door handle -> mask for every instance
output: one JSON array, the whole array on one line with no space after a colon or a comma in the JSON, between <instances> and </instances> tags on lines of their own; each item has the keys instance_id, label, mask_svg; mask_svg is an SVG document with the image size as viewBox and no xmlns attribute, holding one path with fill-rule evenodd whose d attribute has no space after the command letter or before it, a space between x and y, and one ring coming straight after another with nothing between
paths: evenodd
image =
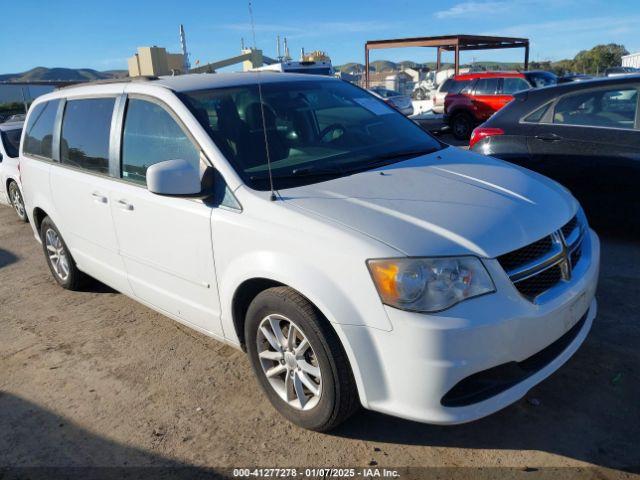
<instances>
[{"instance_id":1,"label":"door handle","mask_svg":"<svg viewBox=\"0 0 640 480\"><path fill-rule=\"evenodd\" d=\"M126 201L127 200L118 200L118 202L117 202L121 209L125 210L130 211L134 210L134 206Z\"/></svg>"},{"instance_id":2,"label":"door handle","mask_svg":"<svg viewBox=\"0 0 640 480\"><path fill-rule=\"evenodd\" d=\"M544 134L536 135L535 138L542 141L549 142L553 142L558 141L563 139L559 135L552 133L548 133L550 134Z\"/></svg>"},{"instance_id":3,"label":"door handle","mask_svg":"<svg viewBox=\"0 0 640 480\"><path fill-rule=\"evenodd\" d=\"M95 192L91 194L93 195L92 196L96 202L105 204L108 202L108 198L100 193L99 192Z\"/></svg>"}]
</instances>

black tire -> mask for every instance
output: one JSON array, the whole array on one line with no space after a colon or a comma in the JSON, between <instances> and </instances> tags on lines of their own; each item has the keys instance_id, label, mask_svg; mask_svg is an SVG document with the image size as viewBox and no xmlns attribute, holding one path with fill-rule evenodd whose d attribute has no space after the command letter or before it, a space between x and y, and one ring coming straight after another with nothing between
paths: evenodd
<instances>
[{"instance_id":1,"label":"black tire","mask_svg":"<svg viewBox=\"0 0 640 480\"><path fill-rule=\"evenodd\" d=\"M20 220L24 222L28 222L28 217L26 211L22 194L19 187L15 181L11 180L9 183L7 192L8 192L9 199L16 213Z\"/></svg>"},{"instance_id":2,"label":"black tire","mask_svg":"<svg viewBox=\"0 0 640 480\"><path fill-rule=\"evenodd\" d=\"M353 414L360 406L357 390L348 359L336 334L329 323L309 301L294 290L288 287L274 287L259 293L251 303L247 312L245 327L245 340L252 367L261 387L274 407L287 419L298 426L315 431L327 431L333 429ZM321 374L321 392L316 405L308 410L301 410L293 407L278 394L267 378L259 357L258 332L261 322L270 315L280 315L293 322L308 340Z\"/></svg>"},{"instance_id":3,"label":"black tire","mask_svg":"<svg viewBox=\"0 0 640 480\"><path fill-rule=\"evenodd\" d=\"M451 127L453 135L459 140L467 140L470 136L474 125L472 117L469 114L462 112L454 114L451 120Z\"/></svg>"},{"instance_id":4,"label":"black tire","mask_svg":"<svg viewBox=\"0 0 640 480\"><path fill-rule=\"evenodd\" d=\"M80 271L77 267L75 261L72 256L58 229L50 218L47 215L42 221L40 229L40 237L42 241L43 250L47 263L54 278L59 285L68 290L79 290L86 282L88 278L87 275ZM47 236L50 231L54 232L60 242L59 247L61 252L66 256L66 260L68 273L65 277L57 272L54 262L50 256L47 244Z\"/></svg>"}]
</instances>

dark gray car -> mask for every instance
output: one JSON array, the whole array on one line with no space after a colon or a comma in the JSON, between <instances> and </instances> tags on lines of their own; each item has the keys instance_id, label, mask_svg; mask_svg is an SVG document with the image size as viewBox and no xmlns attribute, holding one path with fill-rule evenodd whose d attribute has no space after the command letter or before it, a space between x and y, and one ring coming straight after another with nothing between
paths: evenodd
<instances>
[{"instance_id":1,"label":"dark gray car","mask_svg":"<svg viewBox=\"0 0 640 480\"><path fill-rule=\"evenodd\" d=\"M529 168L556 180L571 190L583 205L593 223L604 228L614 227L618 230L640 232L640 94L640 76L625 76L572 83L523 92L515 95L515 99L474 131L469 145L473 151L497 157Z\"/></svg>"}]
</instances>

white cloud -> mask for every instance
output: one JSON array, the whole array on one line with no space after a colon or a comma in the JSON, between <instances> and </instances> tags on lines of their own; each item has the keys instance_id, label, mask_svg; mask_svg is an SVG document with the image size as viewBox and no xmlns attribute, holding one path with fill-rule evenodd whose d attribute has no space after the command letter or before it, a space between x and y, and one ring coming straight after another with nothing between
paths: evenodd
<instances>
[{"instance_id":1,"label":"white cloud","mask_svg":"<svg viewBox=\"0 0 640 480\"><path fill-rule=\"evenodd\" d=\"M469 1L457 4L448 9L435 12L434 14L436 18L442 19L446 18L463 17L470 15L475 15L485 13L491 13L500 10L502 11L509 6L511 2L499 1L477 2L479 1Z\"/></svg>"},{"instance_id":2,"label":"white cloud","mask_svg":"<svg viewBox=\"0 0 640 480\"><path fill-rule=\"evenodd\" d=\"M461 18L485 14L498 14L502 15L511 11L518 10L530 13L533 9L546 8L557 8L561 6L567 6L574 5L580 2L584 4L585 2L589 3L593 0L470 0L456 4L445 10L441 10L434 13L435 17L440 19L461 17Z\"/></svg>"}]
</instances>

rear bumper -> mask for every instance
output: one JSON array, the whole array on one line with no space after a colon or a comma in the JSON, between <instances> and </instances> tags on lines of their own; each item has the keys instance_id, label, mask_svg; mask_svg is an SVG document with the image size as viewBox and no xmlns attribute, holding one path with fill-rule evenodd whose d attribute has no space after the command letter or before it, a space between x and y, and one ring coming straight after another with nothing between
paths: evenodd
<instances>
[{"instance_id":1,"label":"rear bumper","mask_svg":"<svg viewBox=\"0 0 640 480\"><path fill-rule=\"evenodd\" d=\"M366 408L416 421L439 424L452 424L468 422L496 412L521 398L534 386L553 373L572 356L586 338L597 312L595 294L599 270L599 240L592 231L589 236L589 247L582 256L580 272L547 302L536 306L522 297L494 260L486 262L498 289L496 293L463 302L441 314L429 315L408 312L386 307L393 328L391 332L374 331L365 327L342 327L356 356L364 390L363 401ZM495 383L489 392L479 392L488 380Z\"/></svg>"},{"instance_id":2,"label":"rear bumper","mask_svg":"<svg viewBox=\"0 0 640 480\"><path fill-rule=\"evenodd\" d=\"M399 110L402 114L406 116L410 116L413 115L414 111L414 109L412 105L411 106L400 108L399 109Z\"/></svg>"}]
</instances>

